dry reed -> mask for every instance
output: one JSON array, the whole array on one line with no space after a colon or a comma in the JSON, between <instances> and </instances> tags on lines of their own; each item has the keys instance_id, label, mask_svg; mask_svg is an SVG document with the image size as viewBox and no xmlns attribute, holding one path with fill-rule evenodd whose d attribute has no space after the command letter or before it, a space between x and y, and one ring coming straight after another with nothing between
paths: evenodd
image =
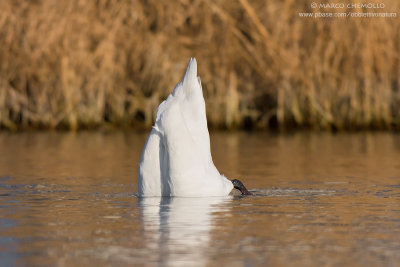
<instances>
[{"instance_id":1,"label":"dry reed","mask_svg":"<svg viewBox=\"0 0 400 267\"><path fill-rule=\"evenodd\" d=\"M124 1L100 0L96 1L38 0L2 0L0 5L0 124L2 128L14 129L29 128L65 128L74 129L107 125L149 127L153 122L157 106L181 77L189 57L197 57L207 105L208 120L211 126L228 128L245 127L263 128L292 126L331 129L386 128L400 127L400 29L399 18L345 18L323 19L300 18L298 12L318 12L322 10L310 8L307 0L261 1L189 0L171 1ZM400 5L397 0L386 0L385 11L398 12Z\"/></svg>"}]
</instances>

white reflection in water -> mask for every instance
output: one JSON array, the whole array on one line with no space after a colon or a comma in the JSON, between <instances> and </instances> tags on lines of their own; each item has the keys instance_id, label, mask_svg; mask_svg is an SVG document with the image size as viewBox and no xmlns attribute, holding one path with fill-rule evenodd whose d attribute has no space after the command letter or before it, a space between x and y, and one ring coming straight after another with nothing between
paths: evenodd
<instances>
[{"instance_id":1,"label":"white reflection in water","mask_svg":"<svg viewBox=\"0 0 400 267\"><path fill-rule=\"evenodd\" d=\"M210 233L213 226L213 212L230 212L229 205L225 205L233 199L230 195L226 197L192 198L174 198L170 197L158 198L143 198L139 199L139 205L141 209L143 226L147 248L156 250L157 258L155 260L163 264L171 266L202 266L207 264L208 259L207 254L207 250L210 240Z\"/></svg>"}]
</instances>

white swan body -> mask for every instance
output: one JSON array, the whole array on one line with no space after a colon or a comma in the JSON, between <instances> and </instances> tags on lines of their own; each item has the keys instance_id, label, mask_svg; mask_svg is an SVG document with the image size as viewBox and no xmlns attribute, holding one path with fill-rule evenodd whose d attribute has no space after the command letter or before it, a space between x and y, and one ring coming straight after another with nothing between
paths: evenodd
<instances>
[{"instance_id":1,"label":"white swan body","mask_svg":"<svg viewBox=\"0 0 400 267\"><path fill-rule=\"evenodd\" d=\"M162 102L158 108L156 121L144 146L139 165L138 184L138 190L139 196L187 196L191 197L206 196L221 196L228 195L233 188L232 182L218 172L212 160L210 148L210 142L207 124L205 106L200 79L197 75L197 62L193 57L189 62L186 72L181 82L175 86L173 91L166 100Z\"/></svg>"}]
</instances>

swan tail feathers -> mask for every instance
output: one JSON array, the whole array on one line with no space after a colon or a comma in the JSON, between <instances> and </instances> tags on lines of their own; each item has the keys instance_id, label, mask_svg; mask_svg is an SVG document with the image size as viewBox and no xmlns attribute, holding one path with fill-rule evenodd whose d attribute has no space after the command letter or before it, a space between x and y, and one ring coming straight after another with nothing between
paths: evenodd
<instances>
[{"instance_id":1,"label":"swan tail feathers","mask_svg":"<svg viewBox=\"0 0 400 267\"><path fill-rule=\"evenodd\" d=\"M190 58L185 74L182 81L184 82L187 81L192 81L196 79L197 77L197 62L195 58Z\"/></svg>"}]
</instances>

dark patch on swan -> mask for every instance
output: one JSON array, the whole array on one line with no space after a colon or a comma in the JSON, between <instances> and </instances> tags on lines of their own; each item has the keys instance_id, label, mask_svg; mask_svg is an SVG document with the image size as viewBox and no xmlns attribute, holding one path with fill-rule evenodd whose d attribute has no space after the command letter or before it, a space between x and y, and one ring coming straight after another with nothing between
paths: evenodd
<instances>
[{"instance_id":1,"label":"dark patch on swan","mask_svg":"<svg viewBox=\"0 0 400 267\"><path fill-rule=\"evenodd\" d=\"M242 195L252 195L252 193L248 191L241 181L237 179L233 179L235 180L231 180L232 184L233 184L234 188L240 191Z\"/></svg>"}]
</instances>

